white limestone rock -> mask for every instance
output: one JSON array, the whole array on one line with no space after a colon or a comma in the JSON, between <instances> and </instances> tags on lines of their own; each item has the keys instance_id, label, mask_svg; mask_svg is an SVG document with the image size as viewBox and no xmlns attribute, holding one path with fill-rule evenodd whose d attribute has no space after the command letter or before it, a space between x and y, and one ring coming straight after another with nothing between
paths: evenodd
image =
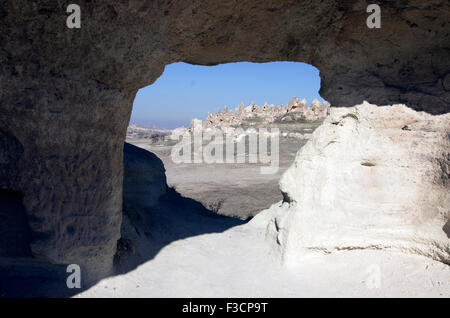
<instances>
[{"instance_id":1,"label":"white limestone rock","mask_svg":"<svg viewBox=\"0 0 450 318\"><path fill-rule=\"evenodd\" d=\"M449 216L450 207L450 114L435 116L412 110L403 105L379 107L366 103L348 108L331 108L331 114L313 134L311 140L298 152L294 163L285 173L279 183L286 202L280 207L276 205L256 217L254 222L268 222L266 237L275 248L274 249L286 264L298 264L304 257L318 253L331 253L338 250L369 249L387 249L422 255L450 264Z\"/></svg>"}]
</instances>

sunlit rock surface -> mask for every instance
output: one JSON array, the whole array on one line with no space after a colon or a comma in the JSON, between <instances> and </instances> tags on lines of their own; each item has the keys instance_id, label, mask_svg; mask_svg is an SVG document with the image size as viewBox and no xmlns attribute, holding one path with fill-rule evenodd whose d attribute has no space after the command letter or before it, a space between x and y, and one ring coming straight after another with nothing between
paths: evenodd
<instances>
[{"instance_id":1,"label":"sunlit rock surface","mask_svg":"<svg viewBox=\"0 0 450 318\"><path fill-rule=\"evenodd\" d=\"M450 212L450 114L437 116L415 111L401 105L379 107L366 103L348 108L331 108L331 114L313 134L311 140L298 152L294 163L283 175L279 185L286 202L280 207L274 206L263 214L270 220L267 228L268 240L286 263L299 263L303 257L317 253L330 253L340 250L367 249L387 249L423 255L446 263L450 262L449 216Z\"/></svg>"}]
</instances>

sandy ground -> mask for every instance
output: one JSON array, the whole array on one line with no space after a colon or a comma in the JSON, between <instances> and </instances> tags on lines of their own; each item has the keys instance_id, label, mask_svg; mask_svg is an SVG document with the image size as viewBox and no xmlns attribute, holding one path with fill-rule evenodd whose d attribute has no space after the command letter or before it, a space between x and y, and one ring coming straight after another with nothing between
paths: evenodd
<instances>
[{"instance_id":1,"label":"sandy ground","mask_svg":"<svg viewBox=\"0 0 450 318\"><path fill-rule=\"evenodd\" d=\"M450 297L450 266L419 256L401 254L384 251L366 251L362 250L344 251L333 254L317 256L306 259L297 266L288 268L279 264L275 258L270 257L271 253L264 241L264 229L258 221L231 228L221 233L204 234L175 241L162 248L154 259L144 263L134 270L123 275L105 279L93 287L74 297Z\"/></svg>"}]
</instances>

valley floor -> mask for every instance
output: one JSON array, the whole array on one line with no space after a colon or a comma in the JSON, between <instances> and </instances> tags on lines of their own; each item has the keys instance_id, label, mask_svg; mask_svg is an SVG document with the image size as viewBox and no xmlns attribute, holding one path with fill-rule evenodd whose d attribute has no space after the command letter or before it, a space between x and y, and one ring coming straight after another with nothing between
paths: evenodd
<instances>
[{"instance_id":1,"label":"valley floor","mask_svg":"<svg viewBox=\"0 0 450 318\"><path fill-rule=\"evenodd\" d=\"M293 162L297 151L305 144L306 140L291 138L280 138L279 169L274 174L261 174L261 167L269 165L258 163L249 163L235 164L226 163L222 164L190 163L174 164L171 157L171 146L150 144L147 139L137 138L128 138L128 142L154 153L162 160L166 169L167 182L169 186L174 187L182 195L201 202L206 207L215 211L219 214L244 219L251 218L259 212L269 207L274 203L282 199L278 183L283 173Z\"/></svg>"}]
</instances>

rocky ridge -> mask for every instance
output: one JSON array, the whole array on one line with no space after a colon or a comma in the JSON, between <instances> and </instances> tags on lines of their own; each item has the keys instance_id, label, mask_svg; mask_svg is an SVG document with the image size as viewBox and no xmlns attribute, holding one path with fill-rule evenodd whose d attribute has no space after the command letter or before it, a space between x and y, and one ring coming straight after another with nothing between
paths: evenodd
<instances>
[{"instance_id":1,"label":"rocky ridge","mask_svg":"<svg viewBox=\"0 0 450 318\"><path fill-rule=\"evenodd\" d=\"M267 137L276 135L282 137L309 140L313 131L328 115L330 111L330 104L326 102L320 102L314 98L309 108L306 99L298 99L295 97L286 105L277 105L265 103L261 106L251 102L247 107L242 103L233 110L229 110L228 106L225 106L223 111L219 108L216 114L208 113L205 121L196 118L192 119L187 128L180 127L173 130L166 140L179 141L179 137L187 134L191 134L195 132L202 132L208 134L221 132L232 136L234 142L238 141L243 137L260 133L259 128L270 128L270 130L262 133Z\"/></svg>"},{"instance_id":2,"label":"rocky ridge","mask_svg":"<svg viewBox=\"0 0 450 318\"><path fill-rule=\"evenodd\" d=\"M127 138L141 138L148 139L153 143L159 142L163 142L166 136L170 134L171 130L167 129L151 128L147 128L138 126L135 124L130 124L127 129Z\"/></svg>"},{"instance_id":3,"label":"rocky ridge","mask_svg":"<svg viewBox=\"0 0 450 318\"><path fill-rule=\"evenodd\" d=\"M299 100L295 97L286 105L277 105L265 103L261 106L251 102L247 107L242 103L233 110L229 110L227 105L222 112L220 107L216 114L208 113L206 119L202 124L202 129L213 128L218 128L224 130L230 127L237 127L245 125L253 126L257 124L271 124L277 122L290 122L298 120L311 121L320 120L326 117L329 112L330 104L326 102L320 102L315 98L308 108L306 99ZM193 120L188 128L193 128L195 119Z\"/></svg>"}]
</instances>

